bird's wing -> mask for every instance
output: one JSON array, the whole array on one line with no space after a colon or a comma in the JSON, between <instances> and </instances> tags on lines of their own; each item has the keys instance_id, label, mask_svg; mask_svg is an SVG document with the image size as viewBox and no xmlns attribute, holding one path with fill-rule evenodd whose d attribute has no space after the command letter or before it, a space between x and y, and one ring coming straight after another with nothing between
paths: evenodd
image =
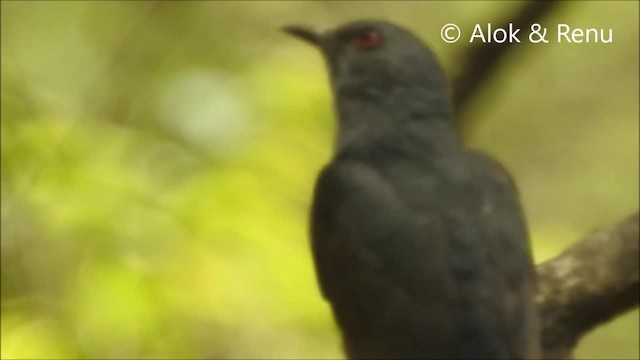
<instances>
[{"instance_id":1,"label":"bird's wing","mask_svg":"<svg viewBox=\"0 0 640 360\"><path fill-rule=\"evenodd\" d=\"M408 209L392 187L378 175L376 171L363 164L353 162L330 164L322 171L316 185L312 215L312 245L322 293L330 300L339 292L338 285L354 272L361 270L356 266L363 266L382 282L389 281L388 286L396 286L412 296L433 298L433 294L419 294L423 289L425 283L437 282L443 270L439 265L446 249L441 241L434 240L426 247L430 232L438 231L437 219L415 213Z\"/></svg>"},{"instance_id":2,"label":"bird's wing","mask_svg":"<svg viewBox=\"0 0 640 360\"><path fill-rule=\"evenodd\" d=\"M496 286L502 297L504 311L503 315L507 324L511 357L518 359L531 358L539 358L539 340L537 316L534 303L535 287L535 274L526 223L519 200L517 189L510 175L500 164L485 154L478 152L469 152L469 158L474 176L479 182L477 191L481 194L478 215L479 222L483 224L483 246L487 251L488 262L493 266L498 277Z\"/></svg>"},{"instance_id":3,"label":"bird's wing","mask_svg":"<svg viewBox=\"0 0 640 360\"><path fill-rule=\"evenodd\" d=\"M385 314L407 324L405 338L428 339L431 330L434 338L449 338L461 347L456 356L476 356L492 358L526 358L536 342L531 340L536 317L532 304L533 282L526 228L514 186L507 172L491 159L472 152L468 158L473 181L461 187L444 182L433 188L417 186L415 197L419 200L409 199L406 191L401 193L373 169L362 163L348 162L330 164L322 171L316 186L312 217L312 245L316 268L322 293L333 304L339 323L366 323L367 317ZM433 179L426 177L418 181L425 184ZM358 311L364 311L359 318Z\"/></svg>"},{"instance_id":4,"label":"bird's wing","mask_svg":"<svg viewBox=\"0 0 640 360\"><path fill-rule=\"evenodd\" d=\"M445 239L439 232L438 218L415 213L406 207L393 188L368 166L357 162L340 162L326 166L320 175L316 185L312 215L312 248L320 287L324 296L332 303L335 315L347 340L347 350L350 338L361 336L371 349L384 345L386 349L371 353L351 353L355 356L414 356L427 353L446 358L445 349L451 349L450 341L456 341L453 332L455 325L453 312L443 310L449 306L452 292L448 271ZM382 326L374 336L367 332L367 328Z\"/></svg>"}]
</instances>

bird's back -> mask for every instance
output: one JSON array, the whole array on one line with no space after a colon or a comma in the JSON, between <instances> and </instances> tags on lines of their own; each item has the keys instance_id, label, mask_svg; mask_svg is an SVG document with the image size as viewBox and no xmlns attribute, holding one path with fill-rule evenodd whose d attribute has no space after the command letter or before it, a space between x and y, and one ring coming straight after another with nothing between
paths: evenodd
<instances>
[{"instance_id":1,"label":"bird's back","mask_svg":"<svg viewBox=\"0 0 640 360\"><path fill-rule=\"evenodd\" d=\"M339 158L325 169L317 185L313 221L313 244L319 278L324 294L332 304L337 319L343 331L346 349L351 358L388 358L397 356L419 358L524 358L524 339L528 339L532 304L526 303L529 299L530 271L527 235L514 189L507 174L491 160L473 153L461 151L444 158L417 161L392 155L385 159L384 152Z\"/></svg>"}]
</instances>

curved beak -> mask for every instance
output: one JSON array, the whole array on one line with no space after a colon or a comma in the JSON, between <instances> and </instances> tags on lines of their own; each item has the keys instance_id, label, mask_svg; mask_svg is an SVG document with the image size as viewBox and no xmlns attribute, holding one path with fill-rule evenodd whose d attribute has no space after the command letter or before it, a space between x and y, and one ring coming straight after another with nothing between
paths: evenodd
<instances>
[{"instance_id":1,"label":"curved beak","mask_svg":"<svg viewBox=\"0 0 640 360\"><path fill-rule=\"evenodd\" d=\"M306 26L296 25L289 25L282 28L282 31L294 36L307 42L315 46L322 47L321 41L323 36L319 31Z\"/></svg>"}]
</instances>

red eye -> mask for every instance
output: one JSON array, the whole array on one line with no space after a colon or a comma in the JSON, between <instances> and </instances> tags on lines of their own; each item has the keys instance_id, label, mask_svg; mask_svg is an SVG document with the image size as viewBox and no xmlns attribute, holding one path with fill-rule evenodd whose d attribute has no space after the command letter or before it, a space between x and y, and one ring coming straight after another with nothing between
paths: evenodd
<instances>
[{"instance_id":1,"label":"red eye","mask_svg":"<svg viewBox=\"0 0 640 360\"><path fill-rule=\"evenodd\" d=\"M382 42L382 37L380 33L375 31L368 31L357 35L354 39L354 43L357 48L363 50L373 49L379 47Z\"/></svg>"}]
</instances>

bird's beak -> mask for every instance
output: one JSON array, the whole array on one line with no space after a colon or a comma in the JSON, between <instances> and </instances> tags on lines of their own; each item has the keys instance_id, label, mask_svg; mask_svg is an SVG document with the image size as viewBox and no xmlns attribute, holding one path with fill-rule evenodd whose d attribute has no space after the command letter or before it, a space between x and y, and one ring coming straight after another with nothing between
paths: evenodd
<instances>
[{"instance_id":1,"label":"bird's beak","mask_svg":"<svg viewBox=\"0 0 640 360\"><path fill-rule=\"evenodd\" d=\"M321 32L318 31L306 26L294 25L290 25L282 28L283 31L294 36L303 40L313 45L318 47L322 47L322 40L323 36Z\"/></svg>"}]
</instances>

